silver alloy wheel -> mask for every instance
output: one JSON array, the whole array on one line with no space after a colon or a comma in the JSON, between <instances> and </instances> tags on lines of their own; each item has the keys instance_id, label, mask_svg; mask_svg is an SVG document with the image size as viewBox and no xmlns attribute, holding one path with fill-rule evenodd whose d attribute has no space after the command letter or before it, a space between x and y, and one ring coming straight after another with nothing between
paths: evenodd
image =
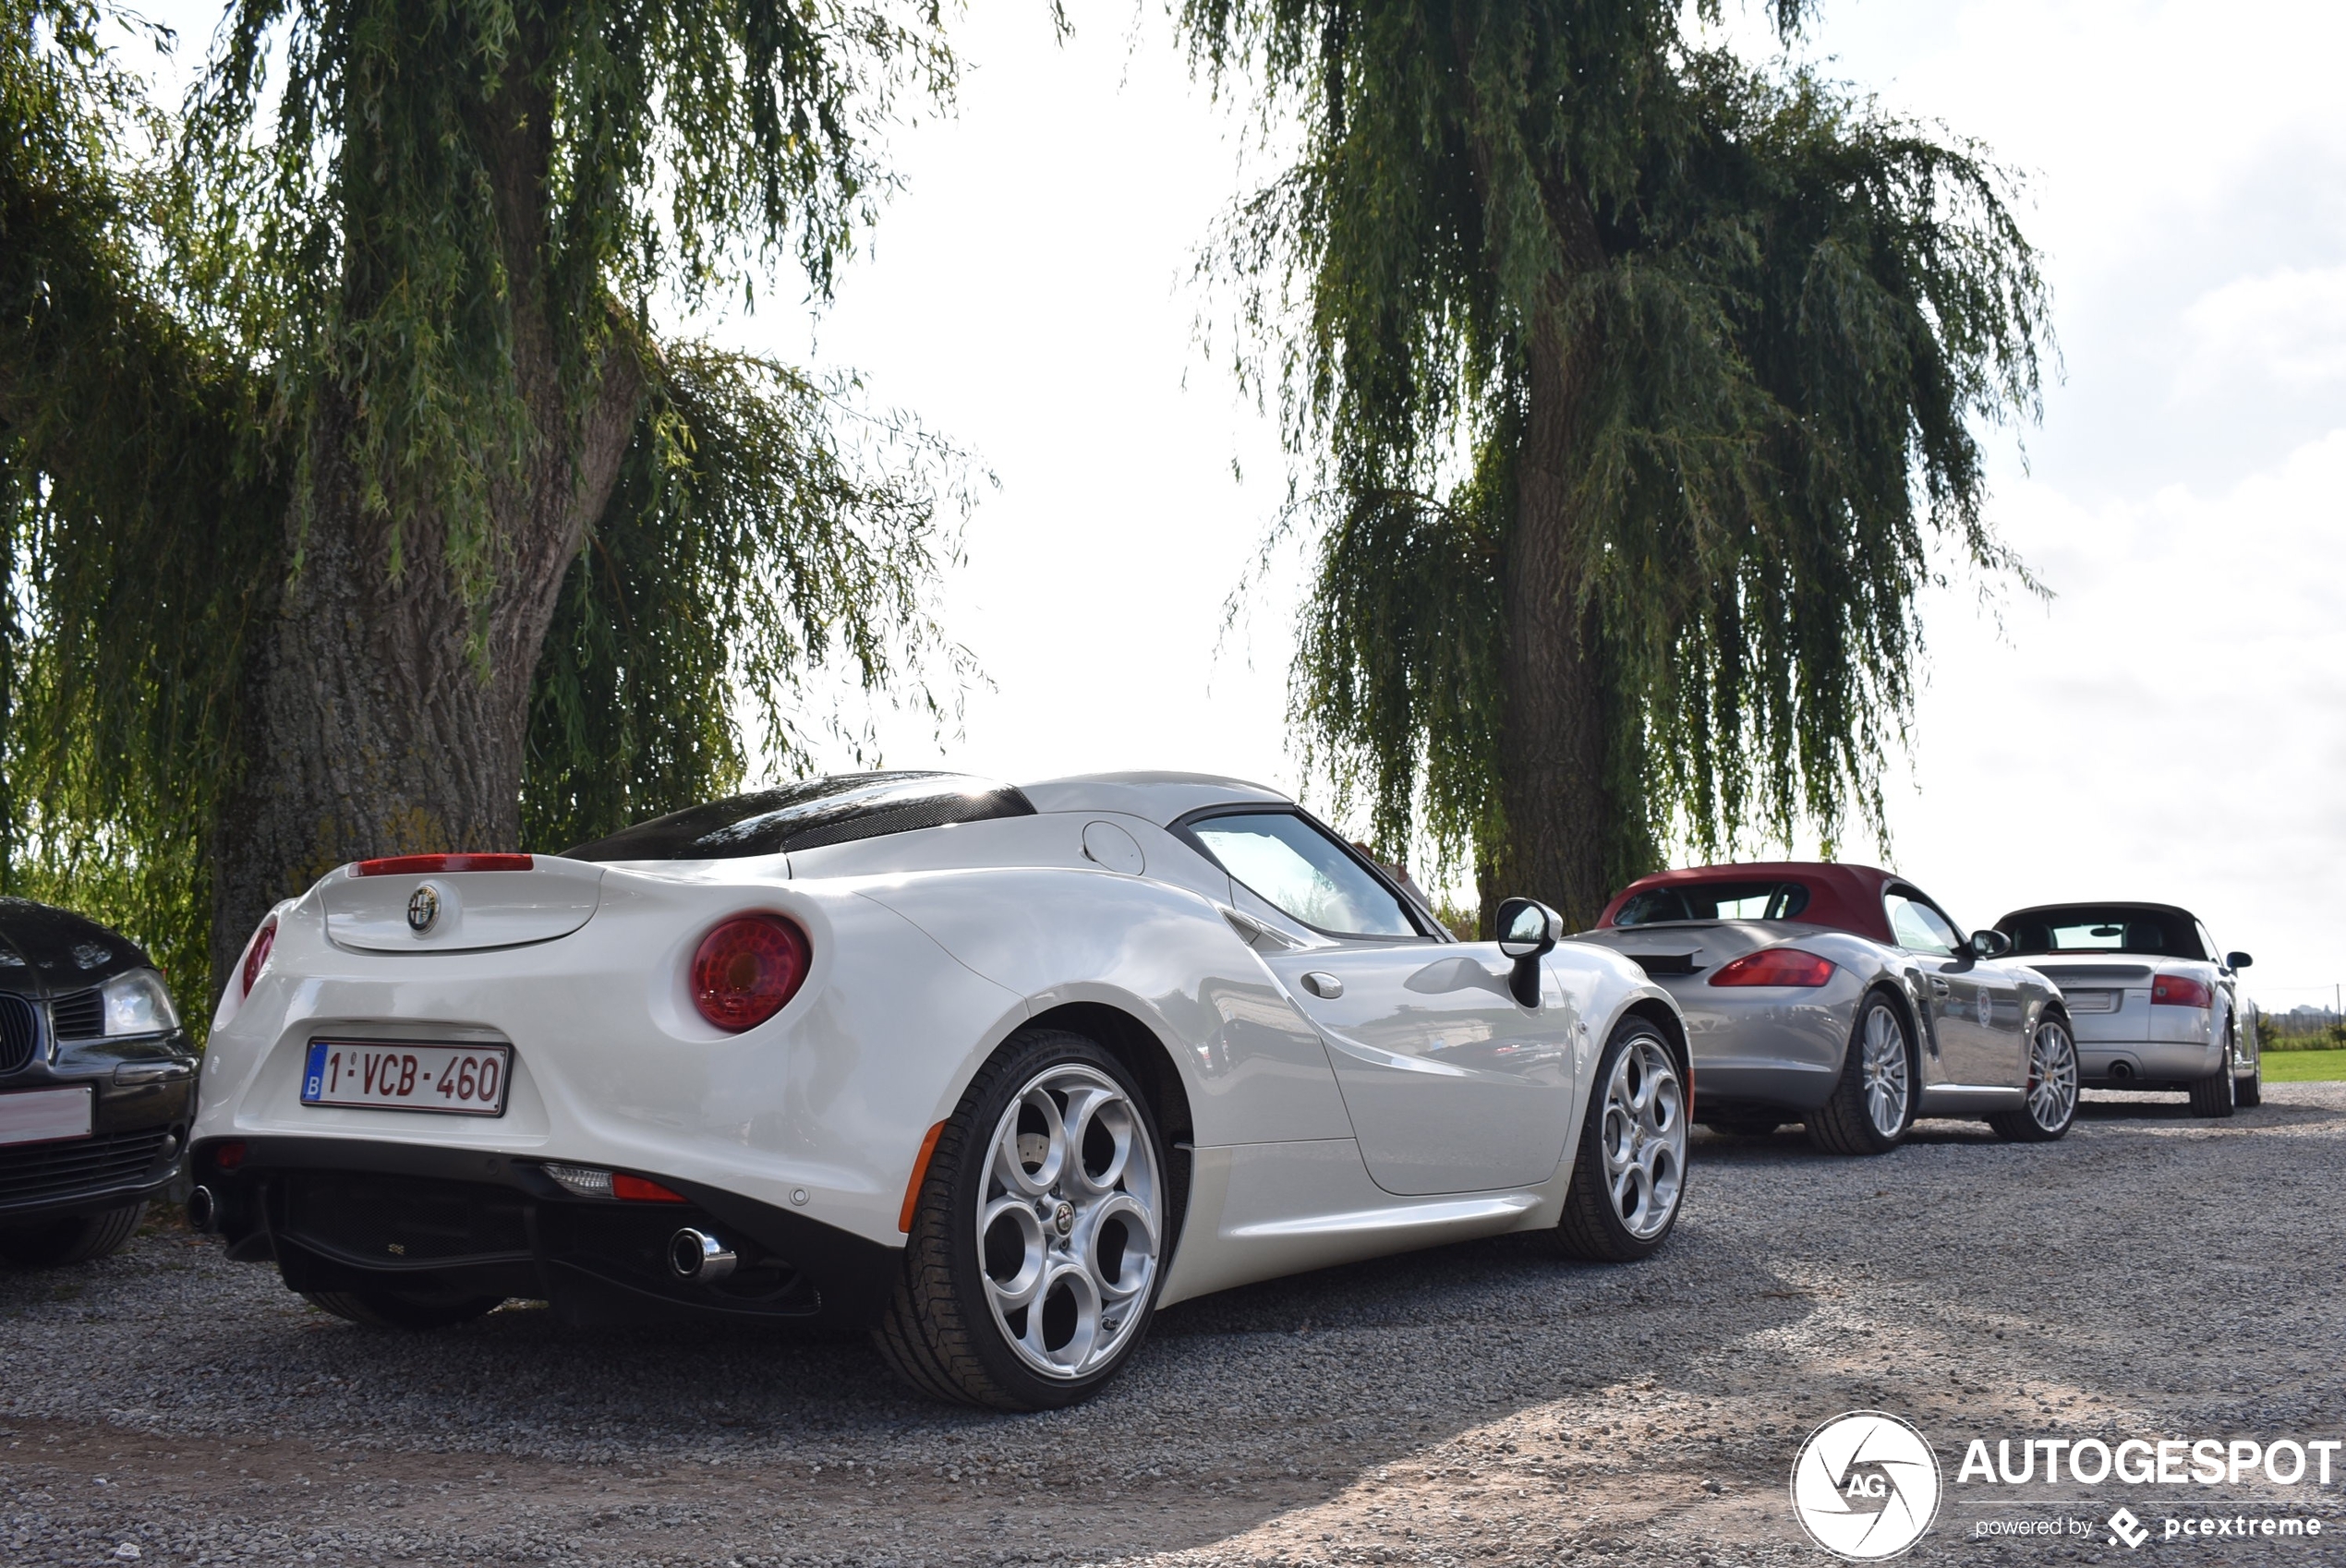
<instances>
[{"instance_id":1,"label":"silver alloy wheel","mask_svg":"<svg viewBox=\"0 0 2346 1568\"><path fill-rule=\"evenodd\" d=\"M1876 1132L1884 1139L1896 1139L1905 1125L1910 1092L1907 1043L1903 1027L1888 1006L1877 1003L1867 1015L1863 1045L1862 1070L1868 1116Z\"/></svg>"},{"instance_id":2,"label":"silver alloy wheel","mask_svg":"<svg viewBox=\"0 0 2346 1568\"><path fill-rule=\"evenodd\" d=\"M1660 1234L1671 1221L1680 1196L1686 1164L1687 1125L1683 1085L1675 1066L1663 1043L1648 1035L1633 1038L1616 1059L1607 1084L1601 1136L1609 1195L1614 1214L1632 1236L1643 1242Z\"/></svg>"},{"instance_id":3,"label":"silver alloy wheel","mask_svg":"<svg viewBox=\"0 0 2346 1568\"><path fill-rule=\"evenodd\" d=\"M2060 1021L2049 1019L2040 1023L2031 1048L2026 1105L2038 1126L2049 1131L2064 1126L2074 1112L2079 1092L2077 1054L2069 1032Z\"/></svg>"},{"instance_id":4,"label":"silver alloy wheel","mask_svg":"<svg viewBox=\"0 0 2346 1568\"><path fill-rule=\"evenodd\" d=\"M1007 1343L1028 1367L1049 1379L1076 1379L1111 1360L1144 1315L1159 1261L1163 1179L1144 1115L1113 1079L1088 1065L1066 1064L1046 1068L1020 1090L994 1128L975 1224L986 1297Z\"/></svg>"}]
</instances>

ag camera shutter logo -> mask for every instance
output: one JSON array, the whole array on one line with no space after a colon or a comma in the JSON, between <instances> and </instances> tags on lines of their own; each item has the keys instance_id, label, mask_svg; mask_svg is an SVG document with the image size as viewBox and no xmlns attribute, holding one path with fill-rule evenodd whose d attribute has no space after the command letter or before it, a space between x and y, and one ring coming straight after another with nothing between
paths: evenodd
<instances>
[{"instance_id":1,"label":"ag camera shutter logo","mask_svg":"<svg viewBox=\"0 0 2346 1568\"><path fill-rule=\"evenodd\" d=\"M1832 1418L1810 1433L1796 1457L1790 1484L1794 1513L1809 1537L1828 1551L1852 1562L1876 1562L1902 1554L1928 1531L1941 1505L1942 1477L1934 1451L1916 1428L1896 1417L1875 1411L1856 1411Z\"/></svg>"}]
</instances>

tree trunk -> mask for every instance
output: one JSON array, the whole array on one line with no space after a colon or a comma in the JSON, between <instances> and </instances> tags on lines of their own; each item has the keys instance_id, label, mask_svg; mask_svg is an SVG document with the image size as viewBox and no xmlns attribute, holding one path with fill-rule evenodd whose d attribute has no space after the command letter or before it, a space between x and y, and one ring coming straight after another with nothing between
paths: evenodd
<instances>
[{"instance_id":1,"label":"tree trunk","mask_svg":"<svg viewBox=\"0 0 2346 1568\"><path fill-rule=\"evenodd\" d=\"M393 572L393 520L361 504L364 478L348 458L356 391L340 387L320 394L304 435L313 457L311 492L288 513L288 558L297 562L255 654L237 726L241 769L214 836L212 955L215 996L226 984L244 943L271 906L345 861L400 852L517 849L529 692L564 575L614 487L645 387L638 345L625 330L615 331L585 393L564 389L545 282L550 113L517 71L472 127L494 171L512 321L512 390L527 411L526 461L515 477L491 486L488 503L494 579L485 602L468 602L448 557L446 519L429 511L397 517L400 569Z\"/></svg>"},{"instance_id":2,"label":"tree trunk","mask_svg":"<svg viewBox=\"0 0 2346 1568\"><path fill-rule=\"evenodd\" d=\"M1602 345L1568 328L1560 279L1529 337L1527 422L1515 463L1516 513L1502 563L1505 625L1498 766L1506 838L1481 874L1485 925L1502 897L1528 895L1554 906L1572 931L1590 927L1622 881L1642 870L1648 835L1632 776L1619 767L1620 719L1606 675L1600 623L1581 573L1590 556L1577 491L1586 455L1588 392ZM1573 271L1603 265L1593 219L1578 192L1567 190L1550 198Z\"/></svg>"}]
</instances>

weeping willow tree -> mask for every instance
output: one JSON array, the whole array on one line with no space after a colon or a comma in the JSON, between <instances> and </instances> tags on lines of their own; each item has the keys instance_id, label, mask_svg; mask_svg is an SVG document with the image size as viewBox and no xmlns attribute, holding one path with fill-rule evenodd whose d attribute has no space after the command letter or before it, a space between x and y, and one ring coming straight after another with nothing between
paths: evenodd
<instances>
[{"instance_id":1,"label":"weeping willow tree","mask_svg":"<svg viewBox=\"0 0 2346 1568\"><path fill-rule=\"evenodd\" d=\"M1880 765L1906 732L1920 651L1915 600L1951 556L1989 572L2018 569L1985 522L1980 427L2036 411L2046 307L2034 253L2006 207L2007 182L1979 147L1904 122L1807 74L1768 77L1690 34L1688 10L1667 0L1186 0L1180 16L1195 65L1220 87L1251 74L1269 127L1301 124L1295 163L1236 211L1203 268L1238 290L1241 377L1281 392L1288 449L1303 461L1288 522L1316 538L1314 574L1291 694L1309 759L1366 804L1388 844L1425 830L1452 865L1470 859L1484 894L1542 897L1579 925L1674 840L1713 853L1750 829L1786 838L1803 818L1835 837L1852 811L1881 826ZM1807 6L1777 0L1774 23L1790 39Z\"/></svg>"},{"instance_id":2,"label":"weeping willow tree","mask_svg":"<svg viewBox=\"0 0 2346 1568\"><path fill-rule=\"evenodd\" d=\"M924 608L965 492L959 456L905 417L864 414L854 389L698 343L660 341L653 301L692 306L786 261L821 296L885 180L868 147L899 99L949 91L952 67L933 8L735 0L703 6L252 0L231 11L219 53L183 116L161 113L108 51L110 16L89 0L0 0L0 890L60 897L128 926L200 996L272 901L351 857L450 847L557 847L735 786L746 764L737 693L773 754L800 758L828 709L813 684L838 673L872 693L939 709L928 672L961 666Z\"/></svg>"}]
</instances>

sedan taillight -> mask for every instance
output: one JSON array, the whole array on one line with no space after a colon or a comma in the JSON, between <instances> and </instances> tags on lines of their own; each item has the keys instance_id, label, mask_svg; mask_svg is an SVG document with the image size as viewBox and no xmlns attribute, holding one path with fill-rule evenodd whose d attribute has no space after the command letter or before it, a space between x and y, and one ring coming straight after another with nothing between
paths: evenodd
<instances>
[{"instance_id":1,"label":"sedan taillight","mask_svg":"<svg viewBox=\"0 0 2346 1568\"><path fill-rule=\"evenodd\" d=\"M273 946L278 925L277 918L273 914L264 919L248 947L242 970L242 994L248 995L265 967Z\"/></svg>"},{"instance_id":2,"label":"sedan taillight","mask_svg":"<svg viewBox=\"0 0 2346 1568\"><path fill-rule=\"evenodd\" d=\"M1835 965L1820 956L1795 948L1771 948L1749 954L1723 966L1708 982L1713 986L1787 986L1809 988L1824 986L1835 971Z\"/></svg>"},{"instance_id":3,"label":"sedan taillight","mask_svg":"<svg viewBox=\"0 0 2346 1568\"><path fill-rule=\"evenodd\" d=\"M703 1018L719 1028L736 1032L756 1026L775 1015L789 1002L804 983L812 960L809 942L797 925L777 915L761 913L735 917L712 929L701 943L691 963L690 981L694 1003Z\"/></svg>"},{"instance_id":4,"label":"sedan taillight","mask_svg":"<svg viewBox=\"0 0 2346 1568\"><path fill-rule=\"evenodd\" d=\"M2212 1006L2212 992L2207 984L2193 978L2179 975L2159 974L2153 980L2151 998L2152 1005L2165 1005L2205 1008Z\"/></svg>"}]
</instances>

